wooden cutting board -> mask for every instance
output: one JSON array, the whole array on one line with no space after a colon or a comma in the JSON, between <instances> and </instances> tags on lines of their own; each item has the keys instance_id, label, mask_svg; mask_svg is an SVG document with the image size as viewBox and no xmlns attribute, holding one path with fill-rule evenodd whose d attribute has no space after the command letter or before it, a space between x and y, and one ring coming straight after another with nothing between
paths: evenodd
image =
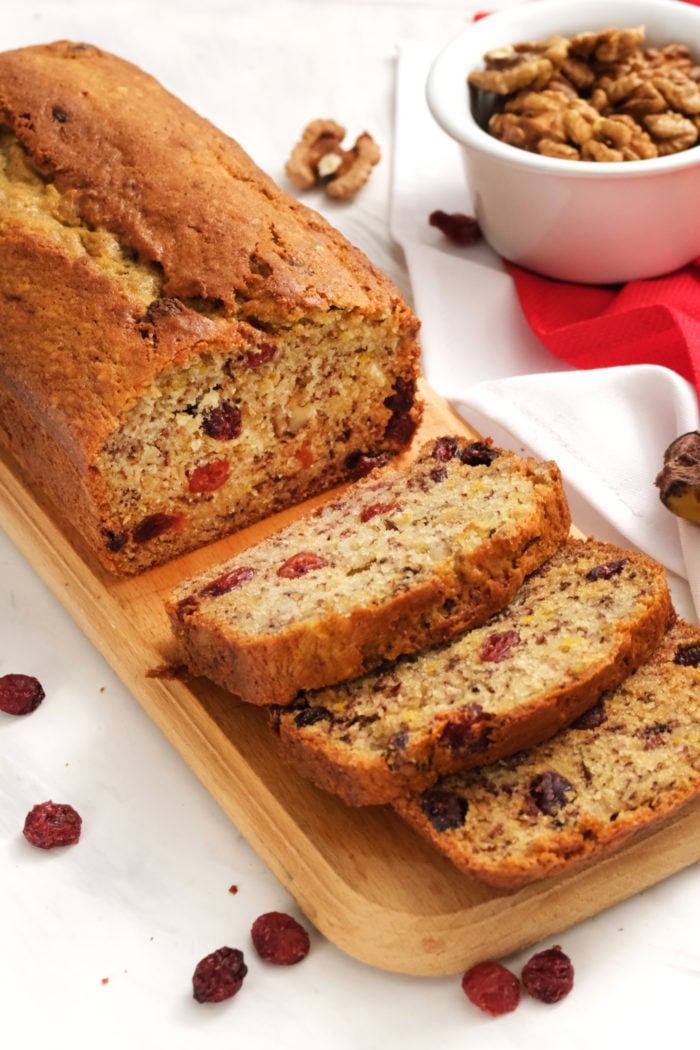
<instances>
[{"instance_id":1,"label":"wooden cutting board","mask_svg":"<svg viewBox=\"0 0 700 1050\"><path fill-rule=\"evenodd\" d=\"M118 580L99 569L67 526L60 529L39 495L7 456L0 458L0 523L63 605L312 922L330 940L347 953L372 966L401 973L433 976L459 973L474 962L524 949L650 886L700 858L700 801L658 829L653 835L574 875L550 879L510 894L496 892L462 874L385 807L351 809L280 766L264 710L245 705L203 679L177 680L157 676L159 668L180 662L162 605L162 596L183 579L234 554L255 539L293 519L295 511L286 512L243 532L134 579ZM421 436L473 432L430 390L423 390L428 404Z\"/></svg>"}]
</instances>

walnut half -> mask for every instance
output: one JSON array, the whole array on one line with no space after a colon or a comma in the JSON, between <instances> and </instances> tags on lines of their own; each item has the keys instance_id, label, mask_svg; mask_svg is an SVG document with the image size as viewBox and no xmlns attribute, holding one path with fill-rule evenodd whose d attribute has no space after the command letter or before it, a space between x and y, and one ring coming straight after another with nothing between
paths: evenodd
<instances>
[{"instance_id":1,"label":"walnut half","mask_svg":"<svg viewBox=\"0 0 700 1050\"><path fill-rule=\"evenodd\" d=\"M343 149L341 144L345 136L345 128L330 119L317 119L308 124L294 148L285 166L285 173L292 184L303 191L323 183L328 194L336 199L351 199L366 182L374 165L382 158L380 148L368 133L361 134L350 149Z\"/></svg>"}]
</instances>

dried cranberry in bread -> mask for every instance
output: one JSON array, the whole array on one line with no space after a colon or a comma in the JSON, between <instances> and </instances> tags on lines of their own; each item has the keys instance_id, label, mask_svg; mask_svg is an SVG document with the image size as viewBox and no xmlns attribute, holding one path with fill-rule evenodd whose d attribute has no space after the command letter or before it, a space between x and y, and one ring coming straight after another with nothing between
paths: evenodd
<instances>
[{"instance_id":1,"label":"dried cranberry in bread","mask_svg":"<svg viewBox=\"0 0 700 1050\"><path fill-rule=\"evenodd\" d=\"M303 500L408 447L420 418L418 322L392 283L320 216L277 187L233 141L131 64L89 45L60 42L0 53L0 438L108 568L122 574L140 571Z\"/></svg>"},{"instance_id":2,"label":"dried cranberry in bread","mask_svg":"<svg viewBox=\"0 0 700 1050\"><path fill-rule=\"evenodd\" d=\"M650 559L600 542L571 539L524 583L508 607L480 626L444 645L399 660L359 679L299 696L291 707L279 710L275 718L282 757L319 786L340 795L350 804L379 804L431 785L440 774L491 762L551 736L596 702L601 692L616 685L653 651L673 615L664 568Z\"/></svg>"},{"instance_id":3,"label":"dried cranberry in bread","mask_svg":"<svg viewBox=\"0 0 700 1050\"><path fill-rule=\"evenodd\" d=\"M544 877L574 870L648 831L700 794L700 627L678 620L646 663L570 727L544 743L495 764L442 778L434 788L395 805L399 812L463 870L496 887L510 890Z\"/></svg>"},{"instance_id":4,"label":"dried cranberry in bread","mask_svg":"<svg viewBox=\"0 0 700 1050\"><path fill-rule=\"evenodd\" d=\"M301 689L315 688L361 674L386 659L451 637L461 629L483 622L512 598L524 578L556 550L569 532L569 512L557 465L524 458L486 443L446 436L426 443L408 463L394 463L372 472L335 499L240 553L236 558L181 585L167 601L167 610L191 671L207 676L244 699L258 704L289 703Z\"/></svg>"}]
</instances>

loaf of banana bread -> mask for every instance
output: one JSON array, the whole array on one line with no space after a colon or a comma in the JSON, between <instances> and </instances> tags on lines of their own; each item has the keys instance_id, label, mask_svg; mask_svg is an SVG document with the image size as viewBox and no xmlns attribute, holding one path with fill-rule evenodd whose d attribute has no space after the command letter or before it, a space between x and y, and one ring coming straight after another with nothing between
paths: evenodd
<instances>
[{"instance_id":1,"label":"loaf of banana bread","mask_svg":"<svg viewBox=\"0 0 700 1050\"><path fill-rule=\"evenodd\" d=\"M573 724L544 743L496 763L442 778L434 787L395 804L398 811L464 871L495 887L511 890L543 877L575 870L650 830L700 796L700 628L677 619L648 661Z\"/></svg>"},{"instance_id":2,"label":"loaf of banana bread","mask_svg":"<svg viewBox=\"0 0 700 1050\"><path fill-rule=\"evenodd\" d=\"M299 696L290 707L277 709L273 715L282 757L320 787L338 794L349 804L379 804L428 787L442 774L491 762L546 739L592 706L603 692L619 684L659 643L673 614L664 568L649 558L601 542L571 539L526 580L511 603L484 624L443 645L400 659L358 679Z\"/></svg>"},{"instance_id":3,"label":"loaf of banana bread","mask_svg":"<svg viewBox=\"0 0 700 1050\"><path fill-rule=\"evenodd\" d=\"M0 435L24 469L107 568L119 573L135 573L253 522L357 475L409 446L420 417L418 322L392 283L323 219L277 187L234 142L134 66L91 45L59 42L0 53Z\"/></svg>"},{"instance_id":4,"label":"loaf of banana bread","mask_svg":"<svg viewBox=\"0 0 700 1050\"><path fill-rule=\"evenodd\" d=\"M428 441L406 462L390 463L347 488L340 495L221 564L180 585L165 603L185 661L194 673L203 674L245 700L259 704L288 704L301 689L316 688L359 675L387 659L448 639L461 630L484 621L513 597L525 577L553 554L569 533L570 517L558 467L464 438L444 437Z\"/></svg>"}]
</instances>

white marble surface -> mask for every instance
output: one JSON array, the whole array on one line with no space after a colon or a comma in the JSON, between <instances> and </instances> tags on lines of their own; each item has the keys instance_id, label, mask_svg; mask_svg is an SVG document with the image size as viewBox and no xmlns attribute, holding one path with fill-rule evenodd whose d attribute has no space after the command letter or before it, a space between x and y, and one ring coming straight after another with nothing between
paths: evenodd
<instances>
[{"instance_id":1,"label":"white marble surface","mask_svg":"<svg viewBox=\"0 0 700 1050\"><path fill-rule=\"evenodd\" d=\"M329 1046L342 1050L419 1050L436 1045L448 1050L472 1046L539 1048L648 1047L686 1043L695 1026L695 996L700 986L700 872L696 866L557 938L576 964L576 986L569 999L552 1008L525 1000L514 1014L492 1021L469 1006L455 977L419 980L375 971L346 956L312 931L311 955L298 967L278 970L258 962L247 939L251 921L264 910L297 908L4 534L0 533L0 674L20 671L40 677L48 697L30 717L0 719L0 1040L10 1050L43 1047L194 1050L226 1046L296 1050ZM144 0L131 2L2 0L3 48L67 37L94 42L139 63L240 141L279 180L289 147L306 120L326 113L344 122L352 136L367 128L380 140L386 156L354 204L332 206L320 193L310 198L411 295L401 255L389 237L389 201L396 41L433 40L436 48L461 27L471 8L454 0L439 3L320 0ZM191 999L191 973L198 959L223 943L245 951L250 971L237 998L216 1006L200 1006ZM48 798L72 802L84 817L83 839L76 848L45 853L32 849L20 836L24 815L34 803ZM506 961L519 969L530 952Z\"/></svg>"}]
</instances>

